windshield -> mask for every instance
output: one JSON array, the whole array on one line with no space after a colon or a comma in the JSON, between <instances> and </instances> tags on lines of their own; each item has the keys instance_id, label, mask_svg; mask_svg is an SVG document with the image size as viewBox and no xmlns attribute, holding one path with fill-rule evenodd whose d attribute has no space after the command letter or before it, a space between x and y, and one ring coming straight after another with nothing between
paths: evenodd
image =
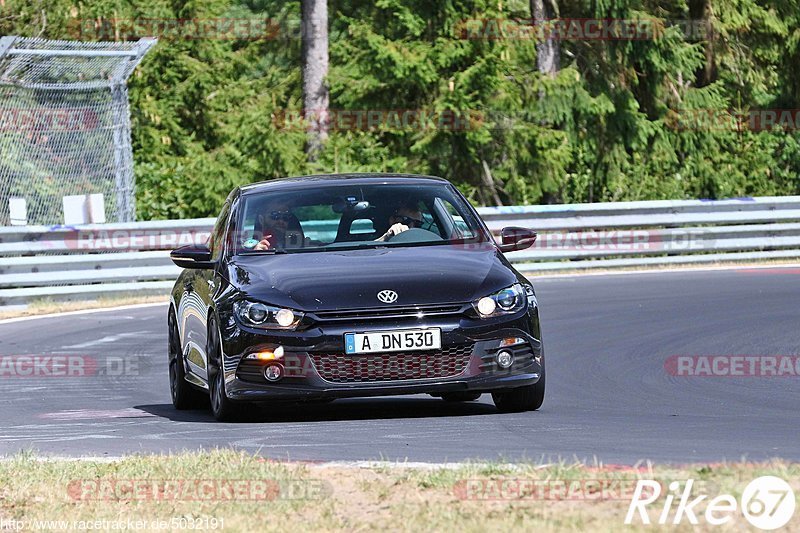
<instances>
[{"instance_id":1,"label":"windshield","mask_svg":"<svg viewBox=\"0 0 800 533\"><path fill-rule=\"evenodd\" d=\"M413 184L326 185L317 183L313 189L304 189L246 195L239 219L234 245L237 254L262 253L286 253L384 246L411 246L438 245L481 241L487 239L473 212L448 184Z\"/></svg>"}]
</instances>

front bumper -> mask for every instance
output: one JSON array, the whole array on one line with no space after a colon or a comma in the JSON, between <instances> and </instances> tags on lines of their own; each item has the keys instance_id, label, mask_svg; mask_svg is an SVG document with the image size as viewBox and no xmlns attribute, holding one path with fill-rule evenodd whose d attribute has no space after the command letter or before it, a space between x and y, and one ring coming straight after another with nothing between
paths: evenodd
<instances>
[{"instance_id":1,"label":"front bumper","mask_svg":"<svg viewBox=\"0 0 800 533\"><path fill-rule=\"evenodd\" d=\"M327 323L297 332L276 331L267 333L242 327L232 319L223 331L223 351L227 397L237 401L306 400L413 394L440 394L465 391L486 392L535 384L544 372L543 352L538 321L538 310L534 308L508 318L502 317L491 320L483 320L458 317L429 318L339 323ZM326 357L350 364L350 360L371 364L366 360L376 355L344 356L344 333L416 328L437 327L442 331L442 351L409 353L396 358L390 363L399 367L387 380L384 375L359 374L369 376L366 380L345 381L338 373L331 374L329 364L320 362ZM458 360L432 376L419 372L419 361L435 366L441 362L444 352L460 354ZM500 369L494 357L501 348L514 353L514 362L509 369ZM283 356L271 361L248 359L248 355L258 352L273 351L279 346L283 348ZM262 372L267 365L281 365L283 377L275 382L267 381ZM503 339L517 339L513 346L501 347ZM413 379L405 379L407 375L414 375ZM404 369L403 364L407 361L409 366Z\"/></svg>"}]
</instances>

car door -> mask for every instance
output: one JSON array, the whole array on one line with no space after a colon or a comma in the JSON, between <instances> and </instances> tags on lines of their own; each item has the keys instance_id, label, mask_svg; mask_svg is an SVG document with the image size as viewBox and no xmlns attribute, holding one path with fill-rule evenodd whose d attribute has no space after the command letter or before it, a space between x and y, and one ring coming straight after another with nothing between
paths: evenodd
<instances>
[{"instance_id":1,"label":"car door","mask_svg":"<svg viewBox=\"0 0 800 533\"><path fill-rule=\"evenodd\" d=\"M219 267L211 269L193 269L187 272L184 282L184 297L185 305L181 305L184 323L187 324L187 333L184 338L184 351L187 355L187 364L189 373L203 382L207 383L207 366L208 360L206 352L208 319L208 315L216 289L219 285ZM208 245L212 253L212 260L219 263L224 256L225 248L225 237L231 211L231 200L229 199L224 205L216 222L208 241Z\"/></svg>"}]
</instances>

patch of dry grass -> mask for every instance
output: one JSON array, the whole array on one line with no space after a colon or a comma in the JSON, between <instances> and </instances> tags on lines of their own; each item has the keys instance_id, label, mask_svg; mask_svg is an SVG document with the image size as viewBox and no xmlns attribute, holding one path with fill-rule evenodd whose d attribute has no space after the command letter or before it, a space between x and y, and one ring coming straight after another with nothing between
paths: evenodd
<instances>
[{"instance_id":1,"label":"patch of dry grass","mask_svg":"<svg viewBox=\"0 0 800 533\"><path fill-rule=\"evenodd\" d=\"M104 297L95 300L67 301L55 301L47 299L34 300L24 309L17 309L6 311L0 311L0 319L42 315L73 311L108 308L129 305L159 303L167 304L169 300L168 295L158 295L144 296L128 295L130 296Z\"/></svg>"},{"instance_id":2,"label":"patch of dry grass","mask_svg":"<svg viewBox=\"0 0 800 533\"><path fill-rule=\"evenodd\" d=\"M111 528L115 521L142 520L148 530L159 530L158 524L197 529L251 532L264 530L343 531L579 531L666 531L676 527L623 525L631 493L638 479L654 479L666 485L671 481L695 480L695 496L706 492L711 497L728 493L738 498L749 481L762 475L774 475L789 481L800 496L800 465L778 461L749 464L728 464L680 467L647 465L641 468L592 467L581 464L466 464L457 468L355 467L273 462L232 450L164 456L135 456L112 462L41 460L28 453L0 462L0 521L18 520L31 529L35 521L63 521L61 525L102 521ZM737 513L729 524L720 526L682 524L677 530L751 531L744 517ZM652 518L656 522L665 495L653 505ZM787 529L800 527L800 509ZM167 490L168 483L182 483L186 490ZM523 490L519 487L549 487L550 491ZM594 490L599 486L617 487L606 493ZM142 485L132 489L132 479Z\"/></svg>"}]
</instances>

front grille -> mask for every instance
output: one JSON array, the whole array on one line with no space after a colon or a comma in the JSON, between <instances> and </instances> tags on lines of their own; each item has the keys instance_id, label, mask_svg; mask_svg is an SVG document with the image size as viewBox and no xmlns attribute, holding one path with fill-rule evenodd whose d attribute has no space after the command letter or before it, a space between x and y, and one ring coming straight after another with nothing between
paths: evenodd
<instances>
[{"instance_id":1,"label":"front grille","mask_svg":"<svg viewBox=\"0 0 800 533\"><path fill-rule=\"evenodd\" d=\"M466 371L474 344L467 344L448 348L433 352L406 352L387 354L354 355L334 354L310 354L317 371L324 380L334 383L362 383L454 377Z\"/></svg>"},{"instance_id":2,"label":"front grille","mask_svg":"<svg viewBox=\"0 0 800 533\"><path fill-rule=\"evenodd\" d=\"M326 321L350 321L360 319L381 319L411 317L415 317L421 314L425 316L434 316L460 314L465 304L447 304L445 305L396 306L389 306L374 308L353 309L324 311L315 312L314 314L319 320Z\"/></svg>"}]
</instances>

